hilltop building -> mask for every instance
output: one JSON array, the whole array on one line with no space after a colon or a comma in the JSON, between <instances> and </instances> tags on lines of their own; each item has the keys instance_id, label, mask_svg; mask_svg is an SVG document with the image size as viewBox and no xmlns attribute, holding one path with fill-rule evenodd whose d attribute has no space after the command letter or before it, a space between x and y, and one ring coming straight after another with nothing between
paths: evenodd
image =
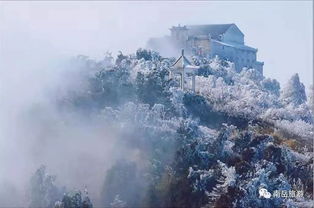
<instances>
[{"instance_id":1,"label":"hilltop building","mask_svg":"<svg viewBox=\"0 0 314 208\"><path fill-rule=\"evenodd\" d=\"M243 67L254 68L258 70L262 73L263 71L263 63L256 60L257 49L245 45L244 40L244 35L235 24L213 24L209 25L199 25L173 26L170 30L172 35L160 38L153 38L148 41L147 47L160 52L163 56L175 56L181 49L185 50L187 55L197 55L209 58L211 58L217 55L221 58L234 62L236 70L240 71Z\"/></svg>"}]
</instances>

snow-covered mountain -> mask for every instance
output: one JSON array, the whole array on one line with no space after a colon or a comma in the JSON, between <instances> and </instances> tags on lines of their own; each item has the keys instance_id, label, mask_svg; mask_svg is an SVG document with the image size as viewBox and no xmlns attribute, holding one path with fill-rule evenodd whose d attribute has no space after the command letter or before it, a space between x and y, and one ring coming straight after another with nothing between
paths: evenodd
<instances>
[{"instance_id":1,"label":"snow-covered mountain","mask_svg":"<svg viewBox=\"0 0 314 208\"><path fill-rule=\"evenodd\" d=\"M307 207L313 200L313 96L306 96L304 87L296 73L281 89L279 82L273 79L264 77L258 70L244 68L240 73L233 70L232 63L216 58L210 60L193 57L194 63L200 66L196 80L196 92L180 90L178 80L169 79L169 69L175 59L162 57L156 52L139 49L135 54L127 55L120 54L114 59L108 54L102 61L96 61L83 56L76 57L72 62L80 72L87 87L83 89L72 89L59 97L58 105L63 112L77 112L89 119L94 119L105 128L117 132L118 151L131 150L137 154L131 154L116 161L106 173L103 181L98 181L103 185L98 196L88 196L87 192L70 192L62 197L65 190L55 185L54 180L43 167L36 172L31 181L31 207L92 207L93 199L98 197L99 204L105 207L281 207ZM271 198L260 197L259 191L262 187L272 194Z\"/></svg>"}]
</instances>

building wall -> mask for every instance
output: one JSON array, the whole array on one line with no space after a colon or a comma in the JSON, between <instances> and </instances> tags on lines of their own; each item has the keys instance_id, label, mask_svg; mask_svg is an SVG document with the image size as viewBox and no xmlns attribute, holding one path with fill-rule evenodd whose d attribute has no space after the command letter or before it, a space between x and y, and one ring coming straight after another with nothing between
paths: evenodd
<instances>
[{"instance_id":1,"label":"building wall","mask_svg":"<svg viewBox=\"0 0 314 208\"><path fill-rule=\"evenodd\" d=\"M254 67L256 69L262 73L263 75L263 67L264 63L262 62L256 61Z\"/></svg>"},{"instance_id":2,"label":"building wall","mask_svg":"<svg viewBox=\"0 0 314 208\"><path fill-rule=\"evenodd\" d=\"M204 37L202 38L194 38L188 41L188 46L190 49L193 55L193 53L196 53L198 55L204 56L208 56L211 50L211 40L208 38L204 38Z\"/></svg>"},{"instance_id":3,"label":"building wall","mask_svg":"<svg viewBox=\"0 0 314 208\"><path fill-rule=\"evenodd\" d=\"M235 63L235 67L239 72L243 67L252 68L258 68L259 71L262 71L263 65L261 64L257 64L256 57L256 51L241 49L224 45L219 43L220 42L212 41L211 56L212 57L216 56L217 55L220 57L233 62Z\"/></svg>"},{"instance_id":4,"label":"building wall","mask_svg":"<svg viewBox=\"0 0 314 208\"><path fill-rule=\"evenodd\" d=\"M235 59L239 54L237 50L234 49L236 48L226 46L219 43L213 40L212 45L211 57L213 57L217 55L222 58L227 59L231 61L235 61L237 59Z\"/></svg>"},{"instance_id":5,"label":"building wall","mask_svg":"<svg viewBox=\"0 0 314 208\"><path fill-rule=\"evenodd\" d=\"M255 68L260 71L262 72L262 67L258 67L257 69L256 51L246 50L240 50L240 58L241 58L239 62L239 68L242 69L244 67L251 68Z\"/></svg>"},{"instance_id":6,"label":"building wall","mask_svg":"<svg viewBox=\"0 0 314 208\"><path fill-rule=\"evenodd\" d=\"M226 31L222 37L221 41L228 43L233 43L244 44L244 36L242 32L238 29L236 25L231 26L227 31Z\"/></svg>"},{"instance_id":7,"label":"building wall","mask_svg":"<svg viewBox=\"0 0 314 208\"><path fill-rule=\"evenodd\" d=\"M183 27L174 27L172 28L171 29L171 37L175 40L182 42L187 41L188 39L188 30Z\"/></svg>"}]
</instances>

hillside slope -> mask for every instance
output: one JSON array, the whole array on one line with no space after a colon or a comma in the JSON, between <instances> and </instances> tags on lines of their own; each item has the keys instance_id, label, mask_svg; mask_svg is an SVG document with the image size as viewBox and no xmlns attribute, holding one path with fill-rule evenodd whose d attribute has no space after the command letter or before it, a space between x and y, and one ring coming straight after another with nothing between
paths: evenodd
<instances>
[{"instance_id":1,"label":"hillside slope","mask_svg":"<svg viewBox=\"0 0 314 208\"><path fill-rule=\"evenodd\" d=\"M73 89L59 97L58 105L61 112L74 112L84 115L85 119L97 120L98 124L118 133L119 152L127 148L136 151L136 155L129 155L116 161L105 175L104 181L98 181L103 185L98 197L92 196L83 198L80 193L61 196L64 191L52 184L47 189L55 188L52 195L49 191L44 192L46 201L42 202L36 191L43 182L43 171L34 173L42 177L33 178L33 192L32 205L66 207L73 203L90 208L94 197L97 201L94 206L117 207L277 207L285 206L292 207L306 207L313 199L313 111L312 98L306 98L304 87L297 75L293 76L285 88L280 89L279 83L275 80L263 77L259 72L253 69L243 69L241 73L234 72L230 63L217 58L210 60L194 57L193 61L201 67L196 80L196 92L180 90L178 80L168 79L168 70L174 60L162 58L157 53L140 49L135 54L128 56L121 54L114 60L108 55L101 61L95 61L82 56L73 60L74 65L81 73L82 79L87 87L83 89ZM281 197L263 198L259 197L259 188L265 188L271 193L297 191L297 197L286 195Z\"/></svg>"}]
</instances>

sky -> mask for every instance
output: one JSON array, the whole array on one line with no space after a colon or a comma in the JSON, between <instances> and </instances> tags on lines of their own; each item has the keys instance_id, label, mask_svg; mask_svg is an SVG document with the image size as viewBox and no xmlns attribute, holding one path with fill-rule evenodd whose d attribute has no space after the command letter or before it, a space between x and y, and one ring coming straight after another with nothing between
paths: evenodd
<instances>
[{"instance_id":1,"label":"sky","mask_svg":"<svg viewBox=\"0 0 314 208\"><path fill-rule=\"evenodd\" d=\"M172 25L224 23L235 23L245 33L245 44L258 49L258 60L264 61L264 76L275 78L283 85L295 73L299 73L301 81L308 87L312 83L313 73L313 20L312 1L207 1L174 1L149 2L145 1L124 1L120 2L100 1L89 2L85 1L72 1L64 2L58 1L28 2L14 1L12 2L0 2L0 25L1 61L19 68L14 61L18 58L20 63L31 64L39 66L46 61L55 61L60 58L82 54L95 58L101 58L106 51L130 53L141 47L145 47L146 41L151 37L157 37L169 34L169 29Z\"/></svg>"}]
</instances>

